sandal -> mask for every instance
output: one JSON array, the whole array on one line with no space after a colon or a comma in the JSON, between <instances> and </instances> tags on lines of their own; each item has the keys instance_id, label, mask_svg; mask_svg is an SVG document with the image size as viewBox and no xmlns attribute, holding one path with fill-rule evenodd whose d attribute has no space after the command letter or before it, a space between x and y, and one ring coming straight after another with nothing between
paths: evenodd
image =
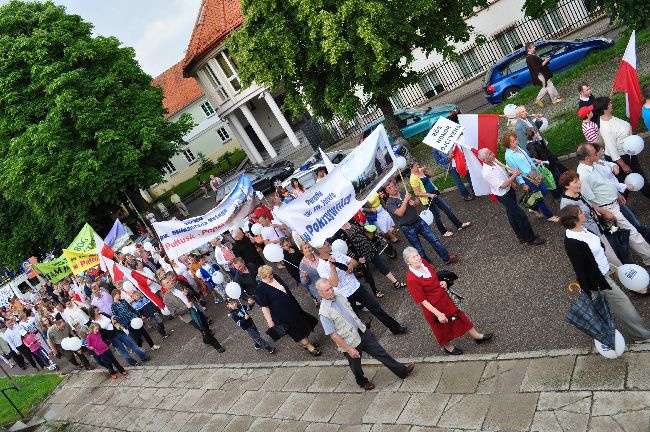
<instances>
[{"instance_id":1,"label":"sandal","mask_svg":"<svg viewBox=\"0 0 650 432\"><path fill-rule=\"evenodd\" d=\"M399 289L406 288L406 284L402 282L398 281L395 281L393 284L395 288L395 289Z\"/></svg>"},{"instance_id":2,"label":"sandal","mask_svg":"<svg viewBox=\"0 0 650 432\"><path fill-rule=\"evenodd\" d=\"M378 298L383 298L384 296L384 294L382 292L378 291L375 294L375 296Z\"/></svg>"},{"instance_id":3,"label":"sandal","mask_svg":"<svg viewBox=\"0 0 650 432\"><path fill-rule=\"evenodd\" d=\"M313 356L316 357L320 356L322 353L321 351L315 348L314 349L313 351L309 351L308 349L308 353Z\"/></svg>"}]
</instances>

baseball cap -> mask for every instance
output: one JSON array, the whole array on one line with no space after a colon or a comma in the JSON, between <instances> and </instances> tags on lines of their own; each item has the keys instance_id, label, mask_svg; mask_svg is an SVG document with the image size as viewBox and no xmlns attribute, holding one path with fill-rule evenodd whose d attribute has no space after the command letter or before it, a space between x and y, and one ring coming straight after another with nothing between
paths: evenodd
<instances>
[{"instance_id":1,"label":"baseball cap","mask_svg":"<svg viewBox=\"0 0 650 432\"><path fill-rule=\"evenodd\" d=\"M578 117L582 119L586 119L587 118L589 113L593 111L593 105L588 105L590 106L585 106L579 109L578 112Z\"/></svg>"}]
</instances>

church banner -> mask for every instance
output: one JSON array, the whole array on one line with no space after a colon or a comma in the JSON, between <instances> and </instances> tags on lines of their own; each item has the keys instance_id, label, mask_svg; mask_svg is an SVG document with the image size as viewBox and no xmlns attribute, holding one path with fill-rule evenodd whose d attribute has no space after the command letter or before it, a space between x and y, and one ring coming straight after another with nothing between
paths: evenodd
<instances>
[{"instance_id":1,"label":"church banner","mask_svg":"<svg viewBox=\"0 0 650 432\"><path fill-rule=\"evenodd\" d=\"M380 125L324 178L294 200L274 210L275 217L294 231L313 246L320 247L327 238L331 236L361 208L370 194L377 191L396 171L394 164L395 156L383 125Z\"/></svg>"},{"instance_id":2,"label":"church banner","mask_svg":"<svg viewBox=\"0 0 650 432\"><path fill-rule=\"evenodd\" d=\"M195 249L205 244L220 234L235 226L241 226L242 222L255 207L258 201L250 180L247 176L242 174L233 190L214 208L204 215L183 220L173 220L154 222L153 225L169 258L174 259Z\"/></svg>"}]
</instances>

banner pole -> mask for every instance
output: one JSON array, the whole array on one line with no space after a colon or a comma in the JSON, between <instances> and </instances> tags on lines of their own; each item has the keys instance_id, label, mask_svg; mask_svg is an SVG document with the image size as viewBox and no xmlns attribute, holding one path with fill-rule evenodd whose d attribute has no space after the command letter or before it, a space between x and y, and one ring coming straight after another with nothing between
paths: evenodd
<instances>
[{"instance_id":1,"label":"banner pole","mask_svg":"<svg viewBox=\"0 0 650 432\"><path fill-rule=\"evenodd\" d=\"M126 191L123 191L124 194L129 202L131 206L135 211L138 217L147 229L149 229L153 230L153 227L148 224L141 215L137 208L132 201L130 197Z\"/></svg>"}]
</instances>

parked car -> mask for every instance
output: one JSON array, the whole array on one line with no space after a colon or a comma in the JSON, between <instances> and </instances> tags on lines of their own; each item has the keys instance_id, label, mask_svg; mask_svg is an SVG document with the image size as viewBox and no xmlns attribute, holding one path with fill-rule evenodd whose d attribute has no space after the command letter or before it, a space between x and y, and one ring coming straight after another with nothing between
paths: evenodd
<instances>
[{"instance_id":1,"label":"parked car","mask_svg":"<svg viewBox=\"0 0 650 432\"><path fill-rule=\"evenodd\" d=\"M293 163L289 161L280 161L268 166L263 166L257 165L249 167L229 178L217 188L216 192L215 201L218 205L234 188L238 181L240 174L246 175L251 181L254 190L259 191L266 194L276 189L276 187L281 185L283 180L289 177L292 173L294 169Z\"/></svg>"},{"instance_id":2,"label":"parked car","mask_svg":"<svg viewBox=\"0 0 650 432\"><path fill-rule=\"evenodd\" d=\"M518 91L532 83L530 74L526 64L526 50L522 48L508 55L495 63L488 71L484 78L484 92L489 103L497 104L516 95ZM572 41L561 41L553 40L536 42L537 55L543 58L550 57L549 68L555 73L571 67L591 52L611 47L615 42L611 39L600 37L595 37Z\"/></svg>"},{"instance_id":3,"label":"parked car","mask_svg":"<svg viewBox=\"0 0 650 432\"><path fill-rule=\"evenodd\" d=\"M322 161L321 152L317 151L309 158L299 167L294 171L290 177L294 177L295 175L308 170L316 164L322 165ZM337 164L351 152L351 150L339 150L330 152L326 152L326 154L333 164Z\"/></svg>"},{"instance_id":4,"label":"parked car","mask_svg":"<svg viewBox=\"0 0 650 432\"><path fill-rule=\"evenodd\" d=\"M430 130L440 117L445 117L457 123L460 109L456 104L446 104L445 105L433 106L426 108L405 108L395 111L394 115L396 118L403 136L407 139L420 134L425 134ZM384 122L384 117L366 126L361 134L360 141L362 141L380 124ZM392 137L390 135L389 140L393 143Z\"/></svg>"}]
</instances>

